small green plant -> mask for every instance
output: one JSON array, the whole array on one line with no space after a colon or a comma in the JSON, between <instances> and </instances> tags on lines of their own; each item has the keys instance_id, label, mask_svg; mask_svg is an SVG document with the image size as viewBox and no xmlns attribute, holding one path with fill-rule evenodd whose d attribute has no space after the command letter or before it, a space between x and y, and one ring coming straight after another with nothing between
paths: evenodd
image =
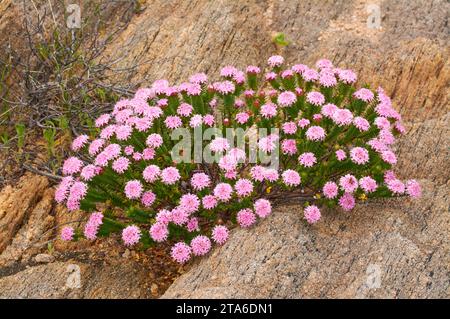
<instances>
[{"instance_id":1,"label":"small green plant","mask_svg":"<svg viewBox=\"0 0 450 319\"><path fill-rule=\"evenodd\" d=\"M25 138L26 128L25 124L21 123L19 123L15 125L15 126L17 137L17 146L20 153L21 151L22 153L25 142Z\"/></svg>"},{"instance_id":2,"label":"small green plant","mask_svg":"<svg viewBox=\"0 0 450 319\"><path fill-rule=\"evenodd\" d=\"M273 43L275 43L275 44L283 47L289 45L290 43L291 42L287 40L285 34L280 32L276 32L278 33L275 33L272 39Z\"/></svg>"},{"instance_id":3,"label":"small green plant","mask_svg":"<svg viewBox=\"0 0 450 319\"><path fill-rule=\"evenodd\" d=\"M3 132L0 136L1 143L5 146L7 146L9 144L10 138L8 132Z\"/></svg>"},{"instance_id":4,"label":"small green plant","mask_svg":"<svg viewBox=\"0 0 450 319\"><path fill-rule=\"evenodd\" d=\"M55 156L55 151L56 131L57 133L54 123L49 121L50 122L47 122L48 127L44 129L43 134L43 136L46 142L48 155L51 157Z\"/></svg>"}]
</instances>

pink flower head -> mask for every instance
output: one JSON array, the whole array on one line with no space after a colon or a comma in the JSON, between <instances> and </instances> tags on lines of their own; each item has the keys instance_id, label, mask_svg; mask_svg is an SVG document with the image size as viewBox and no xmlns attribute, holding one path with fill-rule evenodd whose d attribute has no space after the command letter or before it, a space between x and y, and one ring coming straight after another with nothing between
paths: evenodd
<instances>
[{"instance_id":1,"label":"pink flower head","mask_svg":"<svg viewBox=\"0 0 450 319\"><path fill-rule=\"evenodd\" d=\"M163 143L163 139L161 135L156 133L153 133L149 135L146 140L146 145L153 148L157 148L161 146Z\"/></svg>"},{"instance_id":2,"label":"pink flower head","mask_svg":"<svg viewBox=\"0 0 450 319\"><path fill-rule=\"evenodd\" d=\"M259 142L258 140L258 145L260 149L267 153L269 153L275 150L277 146L278 136L274 134L271 134L271 135L264 137L260 138Z\"/></svg>"},{"instance_id":3,"label":"pink flower head","mask_svg":"<svg viewBox=\"0 0 450 319\"><path fill-rule=\"evenodd\" d=\"M325 103L325 98L323 94L319 92L312 91L307 94L307 102L316 106L320 106Z\"/></svg>"},{"instance_id":4,"label":"pink flower head","mask_svg":"<svg viewBox=\"0 0 450 319\"><path fill-rule=\"evenodd\" d=\"M413 180L408 180L406 183L406 191L409 196L413 198L417 198L421 197L422 193L421 187L419 183L416 180L412 179Z\"/></svg>"},{"instance_id":5,"label":"pink flower head","mask_svg":"<svg viewBox=\"0 0 450 319\"><path fill-rule=\"evenodd\" d=\"M182 103L177 109L177 114L181 116L186 117L190 116L193 110L193 108L190 104L184 103Z\"/></svg>"},{"instance_id":6,"label":"pink flower head","mask_svg":"<svg viewBox=\"0 0 450 319\"><path fill-rule=\"evenodd\" d=\"M187 230L190 232L198 231L200 230L199 225L198 219L199 218L193 217L189 219L186 225Z\"/></svg>"},{"instance_id":7,"label":"pink flower head","mask_svg":"<svg viewBox=\"0 0 450 319\"><path fill-rule=\"evenodd\" d=\"M73 240L75 232L73 227L65 226L67 227L63 227L63 229L61 231L61 239L64 241L69 241Z\"/></svg>"},{"instance_id":8,"label":"pink flower head","mask_svg":"<svg viewBox=\"0 0 450 319\"><path fill-rule=\"evenodd\" d=\"M272 211L272 207L270 201L261 198L261 199L256 200L254 204L254 208L256 215L257 215L261 218L265 218L269 215L270 215Z\"/></svg>"},{"instance_id":9,"label":"pink flower head","mask_svg":"<svg viewBox=\"0 0 450 319\"><path fill-rule=\"evenodd\" d=\"M354 176L350 174L346 174L346 175L341 177L339 181L339 184L343 190L347 193L353 193L358 187L358 181Z\"/></svg>"},{"instance_id":10,"label":"pink flower head","mask_svg":"<svg viewBox=\"0 0 450 319\"><path fill-rule=\"evenodd\" d=\"M312 167L317 161L317 160L314 154L310 152L305 152L307 153L304 153L299 156L299 163L305 167Z\"/></svg>"},{"instance_id":11,"label":"pink flower head","mask_svg":"<svg viewBox=\"0 0 450 319\"><path fill-rule=\"evenodd\" d=\"M171 251L171 255L173 259L179 263L184 263L188 261L191 257L191 248L186 243L182 242L178 242L172 247Z\"/></svg>"},{"instance_id":12,"label":"pink flower head","mask_svg":"<svg viewBox=\"0 0 450 319\"><path fill-rule=\"evenodd\" d=\"M218 82L214 83L213 86L215 90L219 93L223 95L231 94L235 92L235 86L233 82L226 80L228 81Z\"/></svg>"},{"instance_id":13,"label":"pink flower head","mask_svg":"<svg viewBox=\"0 0 450 319\"><path fill-rule=\"evenodd\" d=\"M264 174L265 168L259 165L254 165L250 170L250 174L252 179L260 182L264 180Z\"/></svg>"},{"instance_id":14,"label":"pink flower head","mask_svg":"<svg viewBox=\"0 0 450 319\"><path fill-rule=\"evenodd\" d=\"M116 127L116 125L107 125L100 133L100 137L107 140L111 138L115 133Z\"/></svg>"},{"instance_id":15,"label":"pink flower head","mask_svg":"<svg viewBox=\"0 0 450 319\"><path fill-rule=\"evenodd\" d=\"M300 175L296 171L289 169L287 170L286 170L282 173L282 177L283 181L286 186L297 186L300 184L301 180Z\"/></svg>"},{"instance_id":16,"label":"pink flower head","mask_svg":"<svg viewBox=\"0 0 450 319\"><path fill-rule=\"evenodd\" d=\"M331 119L334 113L338 108L336 105L329 103L328 104L324 104L321 109L321 114L326 117Z\"/></svg>"},{"instance_id":17,"label":"pink flower head","mask_svg":"<svg viewBox=\"0 0 450 319\"><path fill-rule=\"evenodd\" d=\"M73 151L77 151L81 149L87 143L89 139L88 135L81 135L79 136L73 140L72 145L72 147L71 145Z\"/></svg>"},{"instance_id":18,"label":"pink flower head","mask_svg":"<svg viewBox=\"0 0 450 319\"><path fill-rule=\"evenodd\" d=\"M152 192L150 191L146 191L148 192L144 192L141 198L141 202L145 207L149 207L153 204L156 199L156 195Z\"/></svg>"},{"instance_id":19,"label":"pink flower head","mask_svg":"<svg viewBox=\"0 0 450 319\"><path fill-rule=\"evenodd\" d=\"M232 186L226 183L220 183L216 185L213 192L215 197L220 200L225 202L231 199L232 193L233 191Z\"/></svg>"},{"instance_id":20,"label":"pink flower head","mask_svg":"<svg viewBox=\"0 0 450 319\"><path fill-rule=\"evenodd\" d=\"M362 189L364 191L367 193L371 193L375 191L376 190L378 186L376 181L371 177L370 176L366 176L359 179L359 185Z\"/></svg>"},{"instance_id":21,"label":"pink flower head","mask_svg":"<svg viewBox=\"0 0 450 319\"><path fill-rule=\"evenodd\" d=\"M179 206L177 206L171 210L171 221L177 225L181 226L187 223L189 218L189 214L183 207Z\"/></svg>"},{"instance_id":22,"label":"pink flower head","mask_svg":"<svg viewBox=\"0 0 450 319\"><path fill-rule=\"evenodd\" d=\"M376 119L375 117L374 124L381 130L389 130L391 125L389 120L387 118L383 117L377 117Z\"/></svg>"},{"instance_id":23,"label":"pink flower head","mask_svg":"<svg viewBox=\"0 0 450 319\"><path fill-rule=\"evenodd\" d=\"M378 187L376 181L372 178L369 176L364 176L366 177L362 177L359 181L359 184L361 188L362 189L367 193L369 193L374 192L377 188Z\"/></svg>"},{"instance_id":24,"label":"pink flower head","mask_svg":"<svg viewBox=\"0 0 450 319\"><path fill-rule=\"evenodd\" d=\"M355 117L353 120L353 124L357 127L360 132L364 132L368 130L370 128L370 124L369 123L365 118L361 117Z\"/></svg>"},{"instance_id":25,"label":"pink flower head","mask_svg":"<svg viewBox=\"0 0 450 319\"><path fill-rule=\"evenodd\" d=\"M208 175L204 173L194 173L191 179L191 183L194 189L195 190L199 191L209 186L210 184L210 179Z\"/></svg>"},{"instance_id":26,"label":"pink flower head","mask_svg":"<svg viewBox=\"0 0 450 319\"><path fill-rule=\"evenodd\" d=\"M217 199L212 195L206 195L202 200L202 204L205 209L210 210L216 207L217 205Z\"/></svg>"},{"instance_id":27,"label":"pink flower head","mask_svg":"<svg viewBox=\"0 0 450 319\"><path fill-rule=\"evenodd\" d=\"M210 114L208 114L203 117L203 122L204 124L209 126L213 126L215 122L214 116Z\"/></svg>"},{"instance_id":28,"label":"pink flower head","mask_svg":"<svg viewBox=\"0 0 450 319\"><path fill-rule=\"evenodd\" d=\"M404 134L406 133L406 129L400 121L396 121L394 124L394 127L398 133L403 134Z\"/></svg>"},{"instance_id":29,"label":"pink flower head","mask_svg":"<svg viewBox=\"0 0 450 319\"><path fill-rule=\"evenodd\" d=\"M292 92L288 91L283 91L285 92L280 93L277 100L278 104L282 107L289 107L293 105L297 100L296 94Z\"/></svg>"},{"instance_id":30,"label":"pink flower head","mask_svg":"<svg viewBox=\"0 0 450 319\"><path fill-rule=\"evenodd\" d=\"M56 202L61 203L66 199L70 188L73 183L74 179L72 176L65 176L67 177L63 177L55 192L55 198Z\"/></svg>"},{"instance_id":31,"label":"pink flower head","mask_svg":"<svg viewBox=\"0 0 450 319\"><path fill-rule=\"evenodd\" d=\"M384 180L386 184L389 181L397 179L397 178L393 170L389 170L385 171L384 176Z\"/></svg>"},{"instance_id":32,"label":"pink flower head","mask_svg":"<svg viewBox=\"0 0 450 319\"><path fill-rule=\"evenodd\" d=\"M83 162L79 159L76 157L68 157L70 158L66 159L63 165L62 171L64 175L71 175L80 172L81 169L83 165Z\"/></svg>"},{"instance_id":33,"label":"pink flower head","mask_svg":"<svg viewBox=\"0 0 450 319\"><path fill-rule=\"evenodd\" d=\"M366 164L369 160L369 155L368 151L364 148L360 147L355 147L351 149L350 154L351 161L357 164L362 165Z\"/></svg>"},{"instance_id":34,"label":"pink flower head","mask_svg":"<svg viewBox=\"0 0 450 319\"><path fill-rule=\"evenodd\" d=\"M337 184L331 181L329 181L324 185L323 189L323 193L326 198L331 199L335 198L338 194L338 188Z\"/></svg>"},{"instance_id":35,"label":"pink flower head","mask_svg":"<svg viewBox=\"0 0 450 319\"><path fill-rule=\"evenodd\" d=\"M395 138L391 131L388 129L381 129L379 133L379 140L383 143L387 145L390 145L394 143L395 142Z\"/></svg>"},{"instance_id":36,"label":"pink flower head","mask_svg":"<svg viewBox=\"0 0 450 319\"><path fill-rule=\"evenodd\" d=\"M296 140L292 139L285 139L287 140L283 140L281 144L282 144L282 150L283 154L292 155L294 155L297 151Z\"/></svg>"},{"instance_id":37,"label":"pink flower head","mask_svg":"<svg viewBox=\"0 0 450 319\"><path fill-rule=\"evenodd\" d=\"M222 152L229 149L230 148L230 144L228 142L226 138L218 137L215 138L215 139L211 141L210 145L210 149L214 152Z\"/></svg>"},{"instance_id":38,"label":"pink flower head","mask_svg":"<svg viewBox=\"0 0 450 319\"><path fill-rule=\"evenodd\" d=\"M270 73L265 74L265 80L268 81L272 81L276 79L277 78L277 74L274 72L268 72Z\"/></svg>"},{"instance_id":39,"label":"pink flower head","mask_svg":"<svg viewBox=\"0 0 450 319\"><path fill-rule=\"evenodd\" d=\"M93 140L89 146L88 151L91 156L96 155L104 145L105 144L105 140L101 139L95 139L97 140Z\"/></svg>"},{"instance_id":40,"label":"pink flower head","mask_svg":"<svg viewBox=\"0 0 450 319\"><path fill-rule=\"evenodd\" d=\"M294 72L298 74L302 74L304 71L308 69L308 67L306 65L302 64L299 64L292 66L292 68L291 68Z\"/></svg>"},{"instance_id":41,"label":"pink flower head","mask_svg":"<svg viewBox=\"0 0 450 319\"><path fill-rule=\"evenodd\" d=\"M128 125L117 125L115 130L116 138L119 140L123 141L128 139L131 135L132 131L132 127Z\"/></svg>"},{"instance_id":42,"label":"pink flower head","mask_svg":"<svg viewBox=\"0 0 450 319\"><path fill-rule=\"evenodd\" d=\"M145 160L152 160L155 156L156 153L154 149L150 147L148 147L144 149L142 153L142 158Z\"/></svg>"},{"instance_id":43,"label":"pink flower head","mask_svg":"<svg viewBox=\"0 0 450 319\"><path fill-rule=\"evenodd\" d=\"M161 173L162 182L168 185L172 185L176 183L181 177L177 168L173 167L170 167L163 169Z\"/></svg>"},{"instance_id":44,"label":"pink flower head","mask_svg":"<svg viewBox=\"0 0 450 319\"><path fill-rule=\"evenodd\" d=\"M328 69L333 68L333 65L331 61L327 59L319 59L316 63L316 67L320 69Z\"/></svg>"},{"instance_id":45,"label":"pink flower head","mask_svg":"<svg viewBox=\"0 0 450 319\"><path fill-rule=\"evenodd\" d=\"M273 67L272 68L276 67L280 67L284 62L284 58L282 56L276 55L274 56L269 57L268 62L269 66Z\"/></svg>"},{"instance_id":46,"label":"pink flower head","mask_svg":"<svg viewBox=\"0 0 450 319\"><path fill-rule=\"evenodd\" d=\"M357 79L357 75L351 70L339 70L337 73L340 80L345 83L350 84L355 83Z\"/></svg>"},{"instance_id":47,"label":"pink flower head","mask_svg":"<svg viewBox=\"0 0 450 319\"><path fill-rule=\"evenodd\" d=\"M202 115L198 114L192 116L189 122L190 127L195 128L201 126L202 122Z\"/></svg>"},{"instance_id":48,"label":"pink flower head","mask_svg":"<svg viewBox=\"0 0 450 319\"><path fill-rule=\"evenodd\" d=\"M277 115L277 108L275 104L271 103L265 103L267 104L262 105L260 109L260 111L261 115L265 118L271 118Z\"/></svg>"},{"instance_id":49,"label":"pink flower head","mask_svg":"<svg viewBox=\"0 0 450 319\"><path fill-rule=\"evenodd\" d=\"M304 209L304 216L308 223L312 224L317 222L321 217L321 213L318 207L314 205L310 205Z\"/></svg>"},{"instance_id":50,"label":"pink flower head","mask_svg":"<svg viewBox=\"0 0 450 319\"><path fill-rule=\"evenodd\" d=\"M224 244L228 238L229 234L229 233L228 229L224 226L220 225L216 225L213 229L212 233L212 237L214 241L218 244Z\"/></svg>"},{"instance_id":51,"label":"pink flower head","mask_svg":"<svg viewBox=\"0 0 450 319\"><path fill-rule=\"evenodd\" d=\"M171 129L175 129L180 127L182 124L182 120L177 116L167 116L167 117L164 122L167 128Z\"/></svg>"},{"instance_id":52,"label":"pink flower head","mask_svg":"<svg viewBox=\"0 0 450 319\"><path fill-rule=\"evenodd\" d=\"M253 185L251 181L247 179L240 179L236 182L235 187L235 189L238 196L241 197L245 197L250 195L253 191Z\"/></svg>"},{"instance_id":53,"label":"pink flower head","mask_svg":"<svg viewBox=\"0 0 450 319\"><path fill-rule=\"evenodd\" d=\"M369 102L373 100L374 96L373 92L368 89L364 88L361 88L353 94L354 97L358 99L362 100L366 102Z\"/></svg>"},{"instance_id":54,"label":"pink flower head","mask_svg":"<svg viewBox=\"0 0 450 319\"><path fill-rule=\"evenodd\" d=\"M405 191L405 184L399 180L398 179L394 179L392 180L391 180L386 183L388 188L392 193L397 194L403 194Z\"/></svg>"},{"instance_id":55,"label":"pink flower head","mask_svg":"<svg viewBox=\"0 0 450 319\"><path fill-rule=\"evenodd\" d=\"M155 165L150 165L146 167L143 172L143 177L146 182L151 183L155 182L159 177L161 173L161 171L159 167Z\"/></svg>"},{"instance_id":56,"label":"pink flower head","mask_svg":"<svg viewBox=\"0 0 450 319\"><path fill-rule=\"evenodd\" d=\"M320 141L324 140L326 135L325 131L322 127L318 126L311 126L306 132L306 136L308 140L315 141Z\"/></svg>"},{"instance_id":57,"label":"pink flower head","mask_svg":"<svg viewBox=\"0 0 450 319\"><path fill-rule=\"evenodd\" d=\"M206 83L208 79L206 74L204 73L199 73L192 75L189 79L189 80L191 83L200 84L204 84Z\"/></svg>"},{"instance_id":58,"label":"pink flower head","mask_svg":"<svg viewBox=\"0 0 450 319\"><path fill-rule=\"evenodd\" d=\"M247 208L248 209L243 209L238 212L237 215L237 220L240 226L244 228L247 228L251 226L256 222L256 218L254 212L253 214L252 210Z\"/></svg>"},{"instance_id":59,"label":"pink flower head","mask_svg":"<svg viewBox=\"0 0 450 319\"><path fill-rule=\"evenodd\" d=\"M336 77L332 74L328 72L322 72L320 73L319 82L320 84L325 87L332 87L336 85L337 83Z\"/></svg>"},{"instance_id":60,"label":"pink flower head","mask_svg":"<svg viewBox=\"0 0 450 319\"><path fill-rule=\"evenodd\" d=\"M167 240L169 233L168 229L167 224L166 224L159 222L155 222L150 228L149 234L152 239L157 242L162 242L166 240Z\"/></svg>"},{"instance_id":61,"label":"pink flower head","mask_svg":"<svg viewBox=\"0 0 450 319\"><path fill-rule=\"evenodd\" d=\"M286 79L291 78L294 74L294 72L292 70L288 69L286 70L285 70L281 73L281 77L284 79Z\"/></svg>"},{"instance_id":62,"label":"pink flower head","mask_svg":"<svg viewBox=\"0 0 450 319\"><path fill-rule=\"evenodd\" d=\"M137 244L139 241L141 236L141 232L139 228L138 227L134 225L130 225L123 229L122 234L122 241L123 239L125 245L127 246L131 246Z\"/></svg>"},{"instance_id":63,"label":"pink flower head","mask_svg":"<svg viewBox=\"0 0 450 319\"><path fill-rule=\"evenodd\" d=\"M342 126L351 124L353 120L353 115L350 110L346 109L338 109L333 113L332 118L333 120L338 126Z\"/></svg>"},{"instance_id":64,"label":"pink flower head","mask_svg":"<svg viewBox=\"0 0 450 319\"><path fill-rule=\"evenodd\" d=\"M316 70L308 68L302 72L302 77L303 77L305 81L310 82L315 81L319 79L319 74Z\"/></svg>"},{"instance_id":65,"label":"pink flower head","mask_svg":"<svg viewBox=\"0 0 450 319\"><path fill-rule=\"evenodd\" d=\"M211 248L211 242L209 238L203 235L199 235L199 236L194 237L191 242L191 246L193 254L197 256L202 256L208 253Z\"/></svg>"},{"instance_id":66,"label":"pink flower head","mask_svg":"<svg viewBox=\"0 0 450 319\"><path fill-rule=\"evenodd\" d=\"M120 174L124 173L128 168L130 163L129 159L125 157L119 157L114 161L112 165L112 169L116 172Z\"/></svg>"},{"instance_id":67,"label":"pink flower head","mask_svg":"<svg viewBox=\"0 0 450 319\"><path fill-rule=\"evenodd\" d=\"M254 66L251 65L247 66L246 71L247 73L252 74L258 74L262 71L261 70L258 66Z\"/></svg>"},{"instance_id":68,"label":"pink flower head","mask_svg":"<svg viewBox=\"0 0 450 319\"><path fill-rule=\"evenodd\" d=\"M99 212L96 212L91 214L89 219L84 228L84 234L86 238L92 240L96 239L98 231L100 226L103 222L103 214Z\"/></svg>"},{"instance_id":69,"label":"pink flower head","mask_svg":"<svg viewBox=\"0 0 450 319\"><path fill-rule=\"evenodd\" d=\"M82 179L86 181L90 181L93 177L97 175L99 171L97 166L90 164L82 168L80 175Z\"/></svg>"},{"instance_id":70,"label":"pink flower head","mask_svg":"<svg viewBox=\"0 0 450 319\"><path fill-rule=\"evenodd\" d=\"M246 112L239 112L241 113L237 113L235 118L238 123L241 124L245 124L248 120L250 117L248 113Z\"/></svg>"},{"instance_id":71,"label":"pink flower head","mask_svg":"<svg viewBox=\"0 0 450 319\"><path fill-rule=\"evenodd\" d=\"M381 156L384 162L389 163L389 164L394 165L397 163L397 158L395 154L391 151L389 150L385 150L381 152Z\"/></svg>"},{"instance_id":72,"label":"pink flower head","mask_svg":"<svg viewBox=\"0 0 450 319\"><path fill-rule=\"evenodd\" d=\"M171 211L164 209L160 209L155 218L157 223L161 223L165 225L169 225L168 224L172 219L172 215Z\"/></svg>"},{"instance_id":73,"label":"pink flower head","mask_svg":"<svg viewBox=\"0 0 450 319\"><path fill-rule=\"evenodd\" d=\"M299 127L303 129L309 125L310 123L311 122L307 119L303 118L299 120L297 124L298 124Z\"/></svg>"},{"instance_id":74,"label":"pink flower head","mask_svg":"<svg viewBox=\"0 0 450 319\"><path fill-rule=\"evenodd\" d=\"M345 211L349 211L353 209L355 206L355 200L351 193L345 193L344 195L340 197L339 202L340 207Z\"/></svg>"},{"instance_id":75,"label":"pink flower head","mask_svg":"<svg viewBox=\"0 0 450 319\"><path fill-rule=\"evenodd\" d=\"M96 127L100 127L105 125L109 122L110 118L110 114L101 114L95 121L95 125Z\"/></svg>"},{"instance_id":76,"label":"pink flower head","mask_svg":"<svg viewBox=\"0 0 450 319\"><path fill-rule=\"evenodd\" d=\"M274 182L278 180L279 176L278 171L274 169L270 168L265 168L264 173L264 179L270 182Z\"/></svg>"},{"instance_id":77,"label":"pink flower head","mask_svg":"<svg viewBox=\"0 0 450 319\"><path fill-rule=\"evenodd\" d=\"M127 198L131 199L135 199L140 198L142 193L143 189L141 182L137 180L131 180L133 181L128 181L125 186L125 194Z\"/></svg>"},{"instance_id":78,"label":"pink flower head","mask_svg":"<svg viewBox=\"0 0 450 319\"><path fill-rule=\"evenodd\" d=\"M200 200L199 199L196 195L192 194L184 194L180 199L180 207L185 210L188 214L195 212L199 209L200 204Z\"/></svg>"},{"instance_id":79,"label":"pink flower head","mask_svg":"<svg viewBox=\"0 0 450 319\"><path fill-rule=\"evenodd\" d=\"M227 77L233 77L237 70L234 66L229 66L231 65L223 67L220 71L220 76Z\"/></svg>"},{"instance_id":80,"label":"pink flower head","mask_svg":"<svg viewBox=\"0 0 450 319\"><path fill-rule=\"evenodd\" d=\"M297 131L297 127L296 123L291 121L292 122L287 122L283 123L282 128L283 132L286 134L295 134Z\"/></svg>"},{"instance_id":81,"label":"pink flower head","mask_svg":"<svg viewBox=\"0 0 450 319\"><path fill-rule=\"evenodd\" d=\"M381 152L385 150L387 150L387 145L378 139L375 138L370 140L367 143L371 148L377 152Z\"/></svg>"}]
</instances>

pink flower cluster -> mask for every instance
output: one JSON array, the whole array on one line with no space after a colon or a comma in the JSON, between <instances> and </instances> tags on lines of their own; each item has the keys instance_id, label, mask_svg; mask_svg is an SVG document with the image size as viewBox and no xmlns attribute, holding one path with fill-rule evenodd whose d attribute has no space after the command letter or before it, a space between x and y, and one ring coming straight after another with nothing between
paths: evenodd
<instances>
[{"instance_id":1,"label":"pink flower cluster","mask_svg":"<svg viewBox=\"0 0 450 319\"><path fill-rule=\"evenodd\" d=\"M66 204L69 211L79 210L96 211L100 207L119 207L111 213L92 212L82 232L86 238L93 240L99 234L120 233L125 245L131 246L150 241L161 243L177 239L171 250L171 257L184 264L193 256L207 255L214 245L222 245L228 240L233 223L247 229L271 214L273 206L266 196L271 193L283 197L282 193L291 191L308 200L303 211L304 219L312 225L321 219L320 204L335 205L346 211L353 210L358 200L387 196L421 197L422 189L416 180L401 181L392 170L398 161L393 146L398 136L406 133L399 114L382 88L375 89L354 87L358 77L353 71L336 67L327 59L320 59L313 68L301 63L286 69L283 56L273 56L268 59L268 69L252 65L242 71L230 65L221 68L219 81L209 82L207 74L201 73L192 75L187 82L175 86L163 79L155 81L149 88L141 88L131 98L119 100L109 113L102 114L94 121L99 133L94 139L84 133L74 139L71 149L82 156L71 156L64 161L61 171L63 177L55 192L55 201ZM243 147L234 145L234 141L218 134L200 146L217 158L215 164L198 163L190 159L181 163L173 155L190 157L190 150L178 150L171 137L180 127L193 133L216 125L219 132L229 128L249 130L256 128L277 129L267 134L258 135L254 149L279 161L277 166L249 161L250 141L246 140ZM63 240L75 239L75 229L66 226L60 233ZM174 234L188 234L184 241Z\"/></svg>"}]
</instances>

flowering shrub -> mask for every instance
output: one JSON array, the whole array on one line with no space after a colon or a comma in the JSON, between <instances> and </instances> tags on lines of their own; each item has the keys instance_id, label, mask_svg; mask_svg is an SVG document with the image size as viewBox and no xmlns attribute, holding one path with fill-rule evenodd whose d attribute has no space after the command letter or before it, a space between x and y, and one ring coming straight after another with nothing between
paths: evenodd
<instances>
[{"instance_id":1,"label":"flowering shrub","mask_svg":"<svg viewBox=\"0 0 450 319\"><path fill-rule=\"evenodd\" d=\"M65 226L60 236L65 240L73 240L83 236L90 240L116 232L120 233L126 246L168 241L173 242L172 257L180 263L209 252L213 244L223 245L229 236L229 226L235 223L247 229L272 212L271 199L289 192L305 202L304 217L308 223L315 223L321 219L320 205L336 206L345 211L353 210L356 201L368 198L407 195L418 198L422 191L416 180L400 181L392 170L398 159L391 148L397 136L405 133L400 114L393 109L390 99L382 89L354 88L357 77L353 71L335 68L330 61L323 59L316 62L317 70L298 63L289 69L283 69L284 59L280 56L271 56L268 61L270 69L263 77L259 66L247 66L246 73L228 65L221 70L222 81L210 83L204 73L194 74L187 82L173 87L165 80L156 80L150 88L139 89L133 98L119 101L111 112L96 118L97 136L80 135L73 141L72 149L80 155L68 158L62 167L63 179L55 193L56 202L65 202L69 211L80 210L92 213L82 231ZM251 132L261 128L274 129L268 134L257 137L256 149L274 160L269 164L259 159L251 160L249 155L252 151L251 138L245 139L242 147L234 147L234 135L229 136L227 128ZM192 136L208 128L216 128L214 137L180 150L173 133L182 128ZM198 147L209 150L216 161L192 160L191 155ZM174 159L174 154L188 160L181 161Z\"/></svg>"}]
</instances>

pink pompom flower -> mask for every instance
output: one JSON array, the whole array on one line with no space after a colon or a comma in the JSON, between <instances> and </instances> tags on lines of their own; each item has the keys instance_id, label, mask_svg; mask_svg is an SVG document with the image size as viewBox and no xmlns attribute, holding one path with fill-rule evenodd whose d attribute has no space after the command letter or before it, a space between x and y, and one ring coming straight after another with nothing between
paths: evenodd
<instances>
[{"instance_id":1,"label":"pink pompom flower","mask_svg":"<svg viewBox=\"0 0 450 319\"><path fill-rule=\"evenodd\" d=\"M272 207L270 201L262 198L255 201L254 206L255 214L259 216L261 218L265 218L270 215L272 211Z\"/></svg>"},{"instance_id":2,"label":"pink pompom flower","mask_svg":"<svg viewBox=\"0 0 450 319\"><path fill-rule=\"evenodd\" d=\"M329 181L324 185L323 189L323 193L326 198L331 199L335 198L338 194L338 187L336 183L331 181Z\"/></svg>"},{"instance_id":3,"label":"pink pompom flower","mask_svg":"<svg viewBox=\"0 0 450 319\"><path fill-rule=\"evenodd\" d=\"M182 242L178 242L172 247L171 251L171 255L174 260L182 264L188 261L191 257L191 253L192 251L190 247L186 243Z\"/></svg>"},{"instance_id":4,"label":"pink pompom flower","mask_svg":"<svg viewBox=\"0 0 450 319\"><path fill-rule=\"evenodd\" d=\"M313 224L317 222L321 217L321 213L318 207L314 205L310 205L304 209L304 216L308 223Z\"/></svg>"},{"instance_id":5,"label":"pink pompom flower","mask_svg":"<svg viewBox=\"0 0 450 319\"><path fill-rule=\"evenodd\" d=\"M203 235L200 235L193 238L190 245L192 250L193 254L197 256L202 256L208 253L211 248L211 242L209 238Z\"/></svg>"},{"instance_id":6,"label":"pink pompom flower","mask_svg":"<svg viewBox=\"0 0 450 319\"><path fill-rule=\"evenodd\" d=\"M229 232L227 228L227 227L220 225L216 225L213 229L212 233L212 237L213 239L216 243L221 245L225 243L227 240L229 236Z\"/></svg>"},{"instance_id":7,"label":"pink pompom flower","mask_svg":"<svg viewBox=\"0 0 450 319\"><path fill-rule=\"evenodd\" d=\"M244 228L247 228L251 226L256 222L256 218L254 213L253 213L251 209L241 209L237 214L237 220L240 226Z\"/></svg>"},{"instance_id":8,"label":"pink pompom flower","mask_svg":"<svg viewBox=\"0 0 450 319\"><path fill-rule=\"evenodd\" d=\"M285 170L282 174L282 178L285 185L290 187L299 185L301 181L300 175L296 171L289 169L287 170Z\"/></svg>"},{"instance_id":9,"label":"pink pompom flower","mask_svg":"<svg viewBox=\"0 0 450 319\"><path fill-rule=\"evenodd\" d=\"M141 182L137 180L131 180L133 181L128 181L125 186L125 194L127 198L131 199L135 199L140 198L142 193L143 189Z\"/></svg>"},{"instance_id":10,"label":"pink pompom flower","mask_svg":"<svg viewBox=\"0 0 450 319\"><path fill-rule=\"evenodd\" d=\"M315 156L312 152L308 152L301 154L299 157L299 161L301 165L308 168L314 166L315 163L316 165L317 160Z\"/></svg>"},{"instance_id":11,"label":"pink pompom flower","mask_svg":"<svg viewBox=\"0 0 450 319\"><path fill-rule=\"evenodd\" d=\"M367 163L369 160L369 155L368 151L364 148L360 147L355 147L351 149L350 154L351 161L359 165L363 165Z\"/></svg>"},{"instance_id":12,"label":"pink pompom flower","mask_svg":"<svg viewBox=\"0 0 450 319\"><path fill-rule=\"evenodd\" d=\"M167 224L166 224L159 222L155 222L150 228L149 234L152 239L157 242L162 242L166 240L167 240L169 232L168 229Z\"/></svg>"},{"instance_id":13,"label":"pink pompom flower","mask_svg":"<svg viewBox=\"0 0 450 319\"><path fill-rule=\"evenodd\" d=\"M65 228L64 226L62 230L61 231L61 239L64 241L69 241L73 240L75 232L73 227L67 226Z\"/></svg>"},{"instance_id":14,"label":"pink pompom flower","mask_svg":"<svg viewBox=\"0 0 450 319\"><path fill-rule=\"evenodd\" d=\"M350 174L346 174L346 175L341 177L339 181L339 183L342 189L347 193L353 193L358 187L358 181L354 176Z\"/></svg>"},{"instance_id":15,"label":"pink pompom flower","mask_svg":"<svg viewBox=\"0 0 450 319\"><path fill-rule=\"evenodd\" d=\"M128 246L132 246L138 243L141 237L141 233L140 229L136 226L134 225L130 225L123 229L122 234L122 239L125 245Z\"/></svg>"},{"instance_id":16,"label":"pink pompom flower","mask_svg":"<svg viewBox=\"0 0 450 319\"><path fill-rule=\"evenodd\" d=\"M340 197L339 202L340 207L345 211L349 211L353 209L355 206L355 199L352 194L348 193L345 193L344 195Z\"/></svg>"}]
</instances>

